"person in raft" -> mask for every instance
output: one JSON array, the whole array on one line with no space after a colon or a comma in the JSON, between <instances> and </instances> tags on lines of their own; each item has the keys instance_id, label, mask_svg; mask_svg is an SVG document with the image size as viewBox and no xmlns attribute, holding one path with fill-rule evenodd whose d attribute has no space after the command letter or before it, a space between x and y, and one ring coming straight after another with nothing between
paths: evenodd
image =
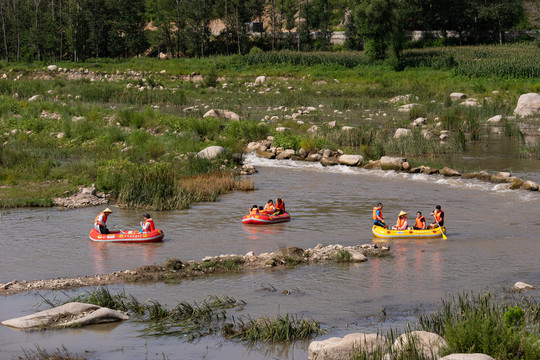
<instances>
[{"instance_id":1,"label":"person in raft","mask_svg":"<svg viewBox=\"0 0 540 360\"><path fill-rule=\"evenodd\" d=\"M402 210L398 215L398 217L396 225L394 225L392 229L395 230L406 230L408 227L408 220L406 216L408 214Z\"/></svg>"},{"instance_id":2,"label":"person in raft","mask_svg":"<svg viewBox=\"0 0 540 360\"><path fill-rule=\"evenodd\" d=\"M257 205L253 205L250 209L249 211L249 215L253 216L258 215L259 215L259 209Z\"/></svg>"},{"instance_id":3,"label":"person in raft","mask_svg":"<svg viewBox=\"0 0 540 360\"><path fill-rule=\"evenodd\" d=\"M266 204L265 209L268 213L269 214L273 214L275 212L275 208L274 205L273 200L270 199Z\"/></svg>"},{"instance_id":4,"label":"person in raft","mask_svg":"<svg viewBox=\"0 0 540 360\"><path fill-rule=\"evenodd\" d=\"M261 206L259 206L259 214L262 215L269 215L269 212L267 211L265 207Z\"/></svg>"},{"instance_id":5,"label":"person in raft","mask_svg":"<svg viewBox=\"0 0 540 360\"><path fill-rule=\"evenodd\" d=\"M383 204L379 202L376 207L373 208L373 216L374 226L379 226L388 229L388 225L384 224L383 213L382 215Z\"/></svg>"},{"instance_id":6,"label":"person in raft","mask_svg":"<svg viewBox=\"0 0 540 360\"><path fill-rule=\"evenodd\" d=\"M425 217L423 217L421 212L419 210L416 214L416 217L415 224L413 227L414 230L423 230L427 228L427 225Z\"/></svg>"},{"instance_id":7,"label":"person in raft","mask_svg":"<svg viewBox=\"0 0 540 360\"><path fill-rule=\"evenodd\" d=\"M108 208L104 210L95 218L94 227L99 233L104 234L110 234L110 232L107 227L106 223L108 216L113 212Z\"/></svg>"},{"instance_id":8,"label":"person in raft","mask_svg":"<svg viewBox=\"0 0 540 360\"><path fill-rule=\"evenodd\" d=\"M141 222L140 224L142 228L140 232L143 233L150 232L155 230L155 225L153 220L149 214L145 214L143 215L144 219L144 222Z\"/></svg>"},{"instance_id":9,"label":"person in raft","mask_svg":"<svg viewBox=\"0 0 540 360\"><path fill-rule=\"evenodd\" d=\"M436 204L436 208L430 215L434 216L435 222L430 224L427 229L433 229L444 226L444 211L441 210L441 206Z\"/></svg>"},{"instance_id":10,"label":"person in raft","mask_svg":"<svg viewBox=\"0 0 540 360\"><path fill-rule=\"evenodd\" d=\"M274 205L275 211L276 211L275 214L282 214L286 212L285 208L285 204L283 200L281 198L277 198Z\"/></svg>"}]
</instances>

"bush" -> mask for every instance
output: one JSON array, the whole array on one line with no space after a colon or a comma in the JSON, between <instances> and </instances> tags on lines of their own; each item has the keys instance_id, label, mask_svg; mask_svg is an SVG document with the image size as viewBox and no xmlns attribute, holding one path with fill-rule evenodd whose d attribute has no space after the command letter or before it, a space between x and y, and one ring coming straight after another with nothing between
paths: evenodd
<instances>
[{"instance_id":1,"label":"bush","mask_svg":"<svg viewBox=\"0 0 540 360\"><path fill-rule=\"evenodd\" d=\"M289 131L285 131L283 132L278 132L274 134L273 146L277 147L281 147L285 149L293 149L298 150L300 144L301 138L293 133Z\"/></svg>"}]
</instances>

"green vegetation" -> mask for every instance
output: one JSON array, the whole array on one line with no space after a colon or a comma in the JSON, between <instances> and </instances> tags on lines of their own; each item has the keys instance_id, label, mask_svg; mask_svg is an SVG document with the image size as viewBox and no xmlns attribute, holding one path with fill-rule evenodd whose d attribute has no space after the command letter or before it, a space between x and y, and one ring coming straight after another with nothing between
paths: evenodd
<instances>
[{"instance_id":1,"label":"green vegetation","mask_svg":"<svg viewBox=\"0 0 540 360\"><path fill-rule=\"evenodd\" d=\"M23 349L23 355L15 357L12 359L23 360L84 360L88 358L77 354L72 354L68 352L64 345L60 348L57 348L54 352L50 352L42 348L38 345L36 345L36 350L31 350Z\"/></svg>"},{"instance_id":2,"label":"green vegetation","mask_svg":"<svg viewBox=\"0 0 540 360\"><path fill-rule=\"evenodd\" d=\"M339 249L335 256L335 261L339 263L348 262L350 262L352 258L352 257L351 253L347 250L343 249Z\"/></svg>"}]
</instances>

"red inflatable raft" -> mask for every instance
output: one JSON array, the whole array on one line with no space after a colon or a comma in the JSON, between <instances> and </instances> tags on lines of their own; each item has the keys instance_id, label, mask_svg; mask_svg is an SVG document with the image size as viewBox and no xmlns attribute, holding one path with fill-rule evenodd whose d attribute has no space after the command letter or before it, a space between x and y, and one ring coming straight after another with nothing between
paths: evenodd
<instances>
[{"instance_id":1,"label":"red inflatable raft","mask_svg":"<svg viewBox=\"0 0 540 360\"><path fill-rule=\"evenodd\" d=\"M133 231L113 231L109 234L102 234L93 228L89 234L89 238L93 241L98 242L118 242L141 243L149 243L162 241L164 236L164 232L159 229L149 232L141 233L137 230Z\"/></svg>"},{"instance_id":2,"label":"red inflatable raft","mask_svg":"<svg viewBox=\"0 0 540 360\"><path fill-rule=\"evenodd\" d=\"M286 222L290 221L290 217L289 213L285 212L286 213L275 215L247 215L242 218L242 224L256 224L258 225L263 224L270 224L277 223Z\"/></svg>"}]
</instances>

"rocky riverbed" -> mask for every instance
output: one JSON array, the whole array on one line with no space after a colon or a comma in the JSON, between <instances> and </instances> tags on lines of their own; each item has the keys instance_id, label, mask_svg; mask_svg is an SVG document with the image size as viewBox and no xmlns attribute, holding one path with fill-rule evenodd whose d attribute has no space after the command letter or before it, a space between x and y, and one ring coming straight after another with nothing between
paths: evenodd
<instances>
[{"instance_id":1,"label":"rocky riverbed","mask_svg":"<svg viewBox=\"0 0 540 360\"><path fill-rule=\"evenodd\" d=\"M366 244L353 246L331 245L324 246L320 244L310 249L303 249L295 247L287 247L271 253L262 253L258 255L251 251L244 255L228 254L206 257L198 261L192 260L185 262L178 259L168 259L164 264L145 266L139 268L99 275L27 281L14 280L4 284L0 284L0 295L10 295L29 291L46 289L53 290L134 282L161 281L178 281L185 278L191 278L213 274L283 268L309 264L331 262L365 262L371 257L378 257L391 256L390 247L373 244Z\"/></svg>"}]
</instances>

